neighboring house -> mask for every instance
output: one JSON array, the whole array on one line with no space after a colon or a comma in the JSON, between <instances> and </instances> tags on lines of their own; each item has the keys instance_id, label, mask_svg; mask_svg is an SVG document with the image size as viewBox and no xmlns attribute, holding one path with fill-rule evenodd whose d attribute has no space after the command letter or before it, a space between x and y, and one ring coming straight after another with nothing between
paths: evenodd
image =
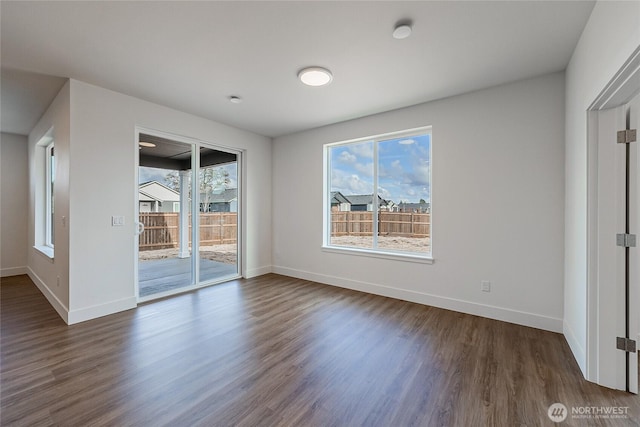
<instances>
[{"instance_id":1,"label":"neighboring house","mask_svg":"<svg viewBox=\"0 0 640 427\"><path fill-rule=\"evenodd\" d=\"M210 194L201 193L200 199L201 205L200 212L205 211L204 207L208 202L208 208L207 212L237 212L238 200L238 195L237 188L232 188L226 189L220 194L208 193Z\"/></svg>"},{"instance_id":2,"label":"neighboring house","mask_svg":"<svg viewBox=\"0 0 640 427\"><path fill-rule=\"evenodd\" d=\"M398 205L394 202L390 200L386 200L387 205L386 206L386 207L380 209L390 212L398 212Z\"/></svg>"},{"instance_id":3,"label":"neighboring house","mask_svg":"<svg viewBox=\"0 0 640 427\"><path fill-rule=\"evenodd\" d=\"M400 202L396 207L397 212L429 213L430 211L430 202L420 203L410 203Z\"/></svg>"},{"instance_id":4,"label":"neighboring house","mask_svg":"<svg viewBox=\"0 0 640 427\"><path fill-rule=\"evenodd\" d=\"M350 204L350 211L373 211L373 194L367 195L352 195L344 196ZM380 210L389 210L390 206L390 202L378 196L378 205Z\"/></svg>"},{"instance_id":5,"label":"neighboring house","mask_svg":"<svg viewBox=\"0 0 640 427\"><path fill-rule=\"evenodd\" d=\"M351 211L351 205L349 201L341 192L336 191L331 193L331 211Z\"/></svg>"},{"instance_id":6,"label":"neighboring house","mask_svg":"<svg viewBox=\"0 0 640 427\"><path fill-rule=\"evenodd\" d=\"M179 212L180 208L180 194L168 187L156 181L150 181L139 185L139 212Z\"/></svg>"}]
</instances>

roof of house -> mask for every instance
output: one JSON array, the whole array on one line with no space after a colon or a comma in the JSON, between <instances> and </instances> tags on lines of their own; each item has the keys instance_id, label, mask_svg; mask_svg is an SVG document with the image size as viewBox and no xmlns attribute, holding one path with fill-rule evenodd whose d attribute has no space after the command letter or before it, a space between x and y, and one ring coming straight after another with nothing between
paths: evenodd
<instances>
[{"instance_id":1,"label":"roof of house","mask_svg":"<svg viewBox=\"0 0 640 427\"><path fill-rule=\"evenodd\" d=\"M372 193L367 195L351 195L343 196L353 205L369 205L373 203L373 197ZM378 195L379 203L380 206L387 206L387 201Z\"/></svg>"},{"instance_id":2,"label":"roof of house","mask_svg":"<svg viewBox=\"0 0 640 427\"><path fill-rule=\"evenodd\" d=\"M401 209L425 209L430 207L430 203L429 202L421 203L410 203L402 202L397 205Z\"/></svg>"},{"instance_id":3,"label":"roof of house","mask_svg":"<svg viewBox=\"0 0 640 427\"><path fill-rule=\"evenodd\" d=\"M212 194L209 198L209 203L227 203L237 199L237 195L238 193L237 188L227 188L222 193L218 194ZM201 201L203 200L202 193L201 195Z\"/></svg>"},{"instance_id":4,"label":"roof of house","mask_svg":"<svg viewBox=\"0 0 640 427\"><path fill-rule=\"evenodd\" d=\"M162 201L176 202L180 201L180 194L168 187L156 181L150 181L139 185L139 192L141 197L140 198L141 201L147 201L151 200Z\"/></svg>"},{"instance_id":5,"label":"roof of house","mask_svg":"<svg viewBox=\"0 0 640 427\"><path fill-rule=\"evenodd\" d=\"M348 199L340 192L338 191L333 191L335 192L331 192L331 202L332 204L337 203L350 203Z\"/></svg>"}]
</instances>

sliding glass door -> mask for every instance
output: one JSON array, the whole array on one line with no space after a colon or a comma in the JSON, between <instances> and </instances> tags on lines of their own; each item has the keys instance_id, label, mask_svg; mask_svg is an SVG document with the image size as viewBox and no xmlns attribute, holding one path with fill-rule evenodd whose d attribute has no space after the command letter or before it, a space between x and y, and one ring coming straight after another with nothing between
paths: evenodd
<instances>
[{"instance_id":1,"label":"sliding glass door","mask_svg":"<svg viewBox=\"0 0 640 427\"><path fill-rule=\"evenodd\" d=\"M138 296L141 301L157 298L239 277L238 243L239 239L239 190L238 169L239 153L222 150L204 143L161 134L139 131L139 155L137 204L139 213L138 236Z\"/></svg>"},{"instance_id":2,"label":"sliding glass door","mask_svg":"<svg viewBox=\"0 0 640 427\"><path fill-rule=\"evenodd\" d=\"M215 280L220 277L238 275L237 241L238 237L238 169L237 155L232 153L224 153L208 148L200 148L200 194L199 233L200 239L199 252L199 269L201 281Z\"/></svg>"}]
</instances>

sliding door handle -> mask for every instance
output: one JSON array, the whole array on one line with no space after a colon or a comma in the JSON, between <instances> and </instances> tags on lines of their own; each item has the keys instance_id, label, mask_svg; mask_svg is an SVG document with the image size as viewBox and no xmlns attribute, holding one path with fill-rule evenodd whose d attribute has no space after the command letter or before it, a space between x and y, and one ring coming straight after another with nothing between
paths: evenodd
<instances>
[{"instance_id":1,"label":"sliding door handle","mask_svg":"<svg viewBox=\"0 0 640 427\"><path fill-rule=\"evenodd\" d=\"M137 235L141 235L144 231L145 228L143 223L141 222L136 222L136 233Z\"/></svg>"}]
</instances>

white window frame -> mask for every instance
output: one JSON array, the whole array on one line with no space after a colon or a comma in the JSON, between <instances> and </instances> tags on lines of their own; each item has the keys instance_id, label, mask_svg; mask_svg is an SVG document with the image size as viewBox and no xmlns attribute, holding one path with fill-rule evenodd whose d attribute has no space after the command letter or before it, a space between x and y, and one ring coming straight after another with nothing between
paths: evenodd
<instances>
[{"instance_id":1,"label":"white window frame","mask_svg":"<svg viewBox=\"0 0 640 427\"><path fill-rule=\"evenodd\" d=\"M53 233L55 223L52 218L52 212L55 208L55 188L52 189L52 182L55 186L55 172L56 166L54 146L54 130L52 127L43 135L37 143L35 149L36 180L34 212L35 223L34 230L34 235L35 239L33 247L41 254L53 262L54 256L54 242L52 238L56 236ZM53 154L54 162L51 161Z\"/></svg>"},{"instance_id":2,"label":"white window frame","mask_svg":"<svg viewBox=\"0 0 640 427\"><path fill-rule=\"evenodd\" d=\"M433 184L431 167L429 171L429 180L431 184L430 205L430 223L429 227L430 245L430 253L421 253L405 251L396 251L377 247L378 209L378 143L399 138L431 134L430 155L432 160L433 144L432 126L425 126L406 130L381 134L348 140L325 144L323 148L323 233L322 251L397 260L430 264L434 262L433 253ZM331 204L330 200L331 180L331 160L330 152L333 147L355 144L369 141L374 143L373 166L373 248L363 248L331 245Z\"/></svg>"},{"instance_id":3,"label":"white window frame","mask_svg":"<svg viewBox=\"0 0 640 427\"><path fill-rule=\"evenodd\" d=\"M55 158L54 143L52 140L45 148L45 228L44 226L45 236L44 245L52 249L54 248L54 242L55 238L54 229L53 215L55 207L55 186Z\"/></svg>"}]
</instances>

